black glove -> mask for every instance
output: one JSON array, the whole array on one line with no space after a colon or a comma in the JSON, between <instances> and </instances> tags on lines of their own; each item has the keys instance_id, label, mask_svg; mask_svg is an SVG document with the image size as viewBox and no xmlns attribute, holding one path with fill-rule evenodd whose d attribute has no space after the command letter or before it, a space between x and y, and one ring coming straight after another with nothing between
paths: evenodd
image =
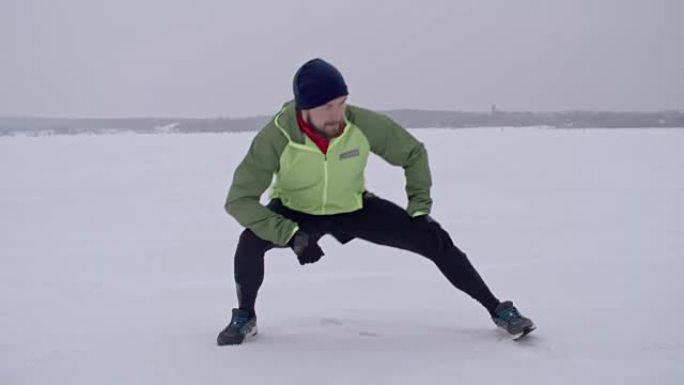
<instances>
[{"instance_id":1,"label":"black glove","mask_svg":"<svg viewBox=\"0 0 684 385\"><path fill-rule=\"evenodd\" d=\"M436 248L440 253L446 250L451 242L451 240L447 232L440 226L438 222L433 219L430 215L421 215L413 218L412 219L415 226L425 229L433 238L434 242L436 242Z\"/></svg>"},{"instance_id":2,"label":"black glove","mask_svg":"<svg viewBox=\"0 0 684 385\"><path fill-rule=\"evenodd\" d=\"M296 255L301 265L317 262L324 254L322 250L316 242L312 239L308 233L301 231L297 231L288 244L292 249Z\"/></svg>"}]
</instances>

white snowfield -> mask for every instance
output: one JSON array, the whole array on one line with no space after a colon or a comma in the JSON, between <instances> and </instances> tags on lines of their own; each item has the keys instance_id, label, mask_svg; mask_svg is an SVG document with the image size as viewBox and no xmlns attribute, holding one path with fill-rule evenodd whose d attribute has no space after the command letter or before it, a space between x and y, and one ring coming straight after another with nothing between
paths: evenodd
<instances>
[{"instance_id":1,"label":"white snowfield","mask_svg":"<svg viewBox=\"0 0 684 385\"><path fill-rule=\"evenodd\" d=\"M481 306L449 285L432 263L419 256L357 240L343 247L329 236L320 242L326 254L319 263L300 267L290 249L274 250L267 254L266 279L257 304L259 336L242 346L216 347L216 334L226 325L235 302L232 260L240 226L222 210L233 170L244 155L254 134L62 136L0 139L0 384L498 384L684 384L684 129L621 129L561 130L534 128L427 130L412 131L428 148L433 174L434 215L469 256L499 299L512 299L539 327L528 339L516 343L496 329ZM371 191L405 206L403 172L374 157L367 171L367 186Z\"/></svg>"}]
</instances>

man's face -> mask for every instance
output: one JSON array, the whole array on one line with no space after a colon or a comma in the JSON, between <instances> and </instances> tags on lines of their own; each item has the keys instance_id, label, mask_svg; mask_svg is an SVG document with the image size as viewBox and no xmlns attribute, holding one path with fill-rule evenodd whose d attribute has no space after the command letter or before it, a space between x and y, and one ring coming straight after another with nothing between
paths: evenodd
<instances>
[{"instance_id":1,"label":"man's face","mask_svg":"<svg viewBox=\"0 0 684 385\"><path fill-rule=\"evenodd\" d=\"M315 131L320 135L326 138L331 138L339 136L345 123L344 118L347 96L341 96L321 106L312 109L302 110L302 115L304 119L311 127Z\"/></svg>"}]
</instances>

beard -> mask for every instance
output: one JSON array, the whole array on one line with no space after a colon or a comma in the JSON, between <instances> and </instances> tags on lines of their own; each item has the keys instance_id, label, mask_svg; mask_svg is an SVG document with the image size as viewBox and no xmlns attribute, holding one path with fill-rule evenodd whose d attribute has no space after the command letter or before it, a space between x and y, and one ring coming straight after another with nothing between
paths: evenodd
<instances>
[{"instance_id":1,"label":"beard","mask_svg":"<svg viewBox=\"0 0 684 385\"><path fill-rule=\"evenodd\" d=\"M330 139L338 136L341 132L342 122L340 121L332 121L324 123L323 127L328 128L336 127L335 133L331 134L326 131L324 131L321 127L314 124L307 118L307 123L315 133L322 137L326 139Z\"/></svg>"}]
</instances>

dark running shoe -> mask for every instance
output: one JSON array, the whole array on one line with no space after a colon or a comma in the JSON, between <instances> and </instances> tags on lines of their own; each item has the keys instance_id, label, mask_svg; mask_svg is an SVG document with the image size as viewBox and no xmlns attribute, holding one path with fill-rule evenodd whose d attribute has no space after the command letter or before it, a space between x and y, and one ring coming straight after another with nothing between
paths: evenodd
<instances>
[{"instance_id":1,"label":"dark running shoe","mask_svg":"<svg viewBox=\"0 0 684 385\"><path fill-rule=\"evenodd\" d=\"M522 315L513 304L511 301L505 301L497 306L494 311L492 318L496 325L510 334L515 341L525 336L531 332L536 328L532 320Z\"/></svg>"},{"instance_id":2,"label":"dark running shoe","mask_svg":"<svg viewBox=\"0 0 684 385\"><path fill-rule=\"evenodd\" d=\"M235 345L242 344L245 339L258 335L257 334L256 316L245 310L237 309L232 309L232 319L228 326L220 332L217 338L217 343L219 346L226 345Z\"/></svg>"}]
</instances>

